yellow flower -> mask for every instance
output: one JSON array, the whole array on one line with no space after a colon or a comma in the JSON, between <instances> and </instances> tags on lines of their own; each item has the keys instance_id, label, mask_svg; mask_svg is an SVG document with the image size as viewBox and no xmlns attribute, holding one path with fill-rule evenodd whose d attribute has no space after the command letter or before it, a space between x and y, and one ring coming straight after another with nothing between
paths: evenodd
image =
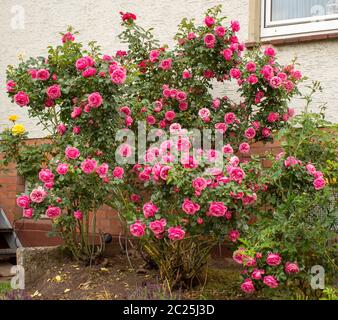
<instances>
[{"instance_id":1,"label":"yellow flower","mask_svg":"<svg viewBox=\"0 0 338 320\"><path fill-rule=\"evenodd\" d=\"M19 124L15 124L12 128L11 130L13 135L23 135L25 132L25 127L23 125Z\"/></svg>"},{"instance_id":2,"label":"yellow flower","mask_svg":"<svg viewBox=\"0 0 338 320\"><path fill-rule=\"evenodd\" d=\"M8 118L8 120L13 122L17 121L19 117L16 115L10 115Z\"/></svg>"}]
</instances>

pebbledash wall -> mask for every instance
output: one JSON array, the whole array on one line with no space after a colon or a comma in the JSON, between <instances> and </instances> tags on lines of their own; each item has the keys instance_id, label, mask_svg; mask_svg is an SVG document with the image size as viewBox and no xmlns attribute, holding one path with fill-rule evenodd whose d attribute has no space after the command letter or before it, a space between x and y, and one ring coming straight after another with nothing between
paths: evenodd
<instances>
[{"instance_id":1,"label":"pebbledash wall","mask_svg":"<svg viewBox=\"0 0 338 320\"><path fill-rule=\"evenodd\" d=\"M194 18L202 23L203 15L206 9L215 5L222 4L224 13L230 20L235 19L241 21L240 39L249 45L259 40L259 12L260 0L132 0L16 0L0 0L1 39L0 56L0 88L4 88L6 80L5 71L8 64L17 65L19 54L27 58L31 56L46 55L46 47L50 44L60 43L59 32L65 30L68 25L74 26L81 33L76 39L86 42L96 39L105 53L110 54L125 47L120 45L117 36L121 31L119 11L133 11L137 16L137 21L146 27L153 27L156 35L163 44L173 45L172 38L182 17ZM311 80L319 80L323 87L323 92L316 95L312 110L318 110L316 106L327 102L327 119L334 122L338 120L338 104L336 100L338 95L338 39L336 33L329 36L316 35L290 40L281 39L272 42L278 50L280 62L288 63L296 56L303 72L310 80L304 83L303 87L311 83ZM6 174L0 172L0 204L15 227L24 245L55 245L59 239L48 238L46 234L50 228L50 222L46 219L36 223L20 219L21 213L15 204L16 195L24 191L24 180L17 175L13 165ZM4 89L0 93L0 131L9 125L7 118L12 114L16 114L20 117L19 122L25 125L31 139L30 143L37 143L39 138L44 137L44 133L34 120L28 118L27 108L20 108L9 101ZM107 208L103 208L99 213L98 229L118 236L122 229L115 213ZM263 145L259 143L252 147L253 153L262 153L266 150L280 151L278 144ZM235 96L234 87L218 86L214 94L218 96L226 95ZM303 108L304 102L297 97L291 104L298 112Z\"/></svg>"}]
</instances>

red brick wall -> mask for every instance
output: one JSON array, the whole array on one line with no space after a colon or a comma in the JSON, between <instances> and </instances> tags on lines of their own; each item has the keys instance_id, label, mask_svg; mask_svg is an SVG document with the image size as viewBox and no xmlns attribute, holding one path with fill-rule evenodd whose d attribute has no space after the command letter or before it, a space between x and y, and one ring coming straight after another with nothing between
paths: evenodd
<instances>
[{"instance_id":1,"label":"red brick wall","mask_svg":"<svg viewBox=\"0 0 338 320\"><path fill-rule=\"evenodd\" d=\"M55 245L60 243L60 239L48 237L48 233L51 229L51 222L46 219L42 219L36 222L26 219L21 218L22 210L16 206L16 195L24 192L24 181L22 177L18 176L14 165L10 165L7 172L0 172L0 206L5 212L11 223L14 224L18 236L24 247L25 246L42 246ZM109 233L115 236L119 236L122 231L121 224L117 215L112 209L104 205L97 213L97 231L104 233ZM251 146L251 152L254 154L263 154L268 151L276 154L280 152L281 150L279 143L269 143L264 145L264 144L260 142ZM29 140L29 143L40 143L42 140ZM267 167L270 165L268 161L264 161L263 165Z\"/></svg>"}]
</instances>

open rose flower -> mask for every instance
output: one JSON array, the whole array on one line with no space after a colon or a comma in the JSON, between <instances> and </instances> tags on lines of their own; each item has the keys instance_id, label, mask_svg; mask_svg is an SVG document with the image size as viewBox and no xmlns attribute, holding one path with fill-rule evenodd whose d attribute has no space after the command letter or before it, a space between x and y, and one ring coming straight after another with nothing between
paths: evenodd
<instances>
[{"instance_id":1,"label":"open rose flower","mask_svg":"<svg viewBox=\"0 0 338 320\"><path fill-rule=\"evenodd\" d=\"M247 278L241 285L241 290L246 293L249 294L253 293L255 290L254 284L253 283L251 279Z\"/></svg>"},{"instance_id":2,"label":"open rose flower","mask_svg":"<svg viewBox=\"0 0 338 320\"><path fill-rule=\"evenodd\" d=\"M47 195L47 193L42 187L38 187L38 188L32 190L31 195L30 193L30 198L32 202L39 203L43 202Z\"/></svg>"},{"instance_id":3,"label":"open rose flower","mask_svg":"<svg viewBox=\"0 0 338 320\"><path fill-rule=\"evenodd\" d=\"M200 205L196 203L195 203L189 199L186 198L183 203L182 206L182 210L189 215L193 215L198 211L200 210Z\"/></svg>"},{"instance_id":4,"label":"open rose flower","mask_svg":"<svg viewBox=\"0 0 338 320\"><path fill-rule=\"evenodd\" d=\"M14 97L14 99L15 103L22 107L28 105L30 101L29 96L24 92L23 91L19 91Z\"/></svg>"},{"instance_id":5,"label":"open rose flower","mask_svg":"<svg viewBox=\"0 0 338 320\"><path fill-rule=\"evenodd\" d=\"M211 202L209 207L208 214L215 217L220 217L224 216L228 209L224 204L223 202Z\"/></svg>"},{"instance_id":6,"label":"open rose flower","mask_svg":"<svg viewBox=\"0 0 338 320\"><path fill-rule=\"evenodd\" d=\"M130 225L130 231L133 236L137 237L141 237L145 235L146 225L140 222L141 221L136 221L135 223Z\"/></svg>"},{"instance_id":7,"label":"open rose flower","mask_svg":"<svg viewBox=\"0 0 338 320\"><path fill-rule=\"evenodd\" d=\"M152 230L155 235L157 235L161 234L165 231L165 227L167 223L166 220L167 219L159 219L161 220L156 220L149 223L149 229Z\"/></svg>"},{"instance_id":8,"label":"open rose flower","mask_svg":"<svg viewBox=\"0 0 338 320\"><path fill-rule=\"evenodd\" d=\"M180 240L184 239L185 235L185 231L179 226L175 227L170 227L168 230L168 235L169 239L174 240Z\"/></svg>"},{"instance_id":9,"label":"open rose flower","mask_svg":"<svg viewBox=\"0 0 338 320\"><path fill-rule=\"evenodd\" d=\"M61 208L59 207L53 206L49 206L46 211L45 213L47 217L53 219L59 217L61 214Z\"/></svg>"},{"instance_id":10,"label":"open rose flower","mask_svg":"<svg viewBox=\"0 0 338 320\"><path fill-rule=\"evenodd\" d=\"M143 213L145 217L147 219L154 216L159 210L157 206L151 202L147 202L149 203L145 203L143 207Z\"/></svg>"},{"instance_id":11,"label":"open rose flower","mask_svg":"<svg viewBox=\"0 0 338 320\"><path fill-rule=\"evenodd\" d=\"M271 266L277 266L281 264L282 259L280 255L278 254L277 254L272 253L268 254L266 261L267 264Z\"/></svg>"},{"instance_id":12,"label":"open rose flower","mask_svg":"<svg viewBox=\"0 0 338 320\"><path fill-rule=\"evenodd\" d=\"M92 159L85 159L81 164L81 170L86 174L90 174L95 171L96 167L97 169L97 164L96 160Z\"/></svg>"},{"instance_id":13,"label":"open rose flower","mask_svg":"<svg viewBox=\"0 0 338 320\"><path fill-rule=\"evenodd\" d=\"M294 262L295 263L289 262L287 262L284 269L287 274L294 274L299 272L300 270L298 264Z\"/></svg>"},{"instance_id":14,"label":"open rose flower","mask_svg":"<svg viewBox=\"0 0 338 320\"><path fill-rule=\"evenodd\" d=\"M69 159L77 159L80 155L80 154L79 150L75 147L67 147L65 150L65 156Z\"/></svg>"},{"instance_id":15,"label":"open rose flower","mask_svg":"<svg viewBox=\"0 0 338 320\"><path fill-rule=\"evenodd\" d=\"M277 279L273 276L265 276L263 279L263 283L267 285L268 287L273 288L277 288L279 284L278 283Z\"/></svg>"},{"instance_id":16,"label":"open rose flower","mask_svg":"<svg viewBox=\"0 0 338 320\"><path fill-rule=\"evenodd\" d=\"M30 205L31 201L30 197L26 195L22 195L20 196L16 199L16 201L17 205L21 208L26 209L28 209Z\"/></svg>"}]
</instances>

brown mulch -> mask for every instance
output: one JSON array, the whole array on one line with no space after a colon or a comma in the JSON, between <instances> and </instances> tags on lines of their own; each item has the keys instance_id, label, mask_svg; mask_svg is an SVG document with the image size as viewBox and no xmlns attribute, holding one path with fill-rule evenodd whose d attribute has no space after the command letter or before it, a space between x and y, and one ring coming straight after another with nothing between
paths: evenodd
<instances>
[{"instance_id":1,"label":"brown mulch","mask_svg":"<svg viewBox=\"0 0 338 320\"><path fill-rule=\"evenodd\" d=\"M190 290L170 292L166 287L159 279L158 271L153 269L149 270L144 267L144 262L139 256L133 256L130 258L132 266L129 265L127 257L123 253L113 257L102 260L100 264L89 266L84 266L71 260L65 261L51 265L45 265L46 273L35 283L28 286L25 291L32 299L45 300L108 300L179 299L243 299L243 296L238 289L238 280L239 273L236 267L225 258L212 259L209 265L208 276L205 283Z\"/></svg>"}]
</instances>

